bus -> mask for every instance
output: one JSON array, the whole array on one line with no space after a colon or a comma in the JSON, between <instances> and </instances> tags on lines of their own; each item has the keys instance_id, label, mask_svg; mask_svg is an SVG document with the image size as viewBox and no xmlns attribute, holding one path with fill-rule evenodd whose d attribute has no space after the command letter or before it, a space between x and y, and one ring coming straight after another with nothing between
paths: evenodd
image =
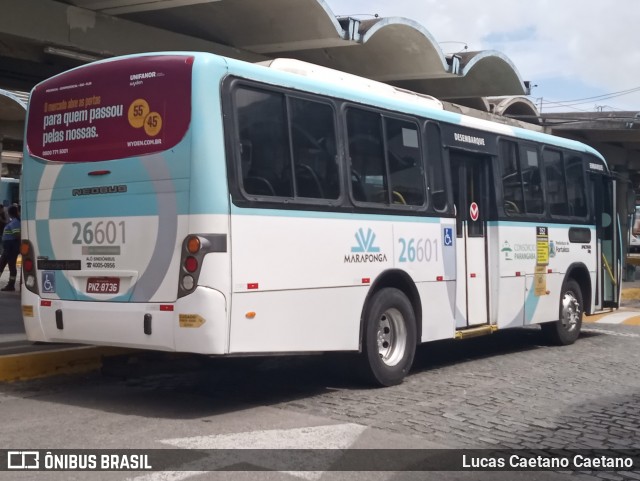
<instances>
[{"instance_id":1,"label":"bus","mask_svg":"<svg viewBox=\"0 0 640 481\"><path fill-rule=\"evenodd\" d=\"M504 329L538 325L553 344L572 344L579 336L583 314L619 305L621 240L616 211L616 182L603 157L590 147L574 141L446 111L437 99L300 61L280 59L254 64L206 53L166 52L113 58L73 69L40 83L33 89L29 106L23 166L23 271L22 310L28 338L33 341L81 343L226 356L353 352L351 367L377 386L398 385L409 372L418 344L445 339L464 339Z\"/></svg>"},{"instance_id":2,"label":"bus","mask_svg":"<svg viewBox=\"0 0 640 481\"><path fill-rule=\"evenodd\" d=\"M0 203L4 206L8 206L14 204L19 204L19 180L14 178L2 177L0 180Z\"/></svg>"}]
</instances>

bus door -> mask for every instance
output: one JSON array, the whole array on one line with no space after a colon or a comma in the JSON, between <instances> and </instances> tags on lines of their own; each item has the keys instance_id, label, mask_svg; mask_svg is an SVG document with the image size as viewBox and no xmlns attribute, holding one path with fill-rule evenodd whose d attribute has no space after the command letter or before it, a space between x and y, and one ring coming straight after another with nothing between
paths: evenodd
<instances>
[{"instance_id":1,"label":"bus door","mask_svg":"<svg viewBox=\"0 0 640 481\"><path fill-rule=\"evenodd\" d=\"M488 171L490 163L490 157L463 152L451 151L452 180L456 215L456 229L457 233L456 252L457 277L456 288L456 328L461 328L488 323L488 282L486 237L487 229L486 221L489 207L488 196Z\"/></svg>"},{"instance_id":2,"label":"bus door","mask_svg":"<svg viewBox=\"0 0 640 481\"><path fill-rule=\"evenodd\" d=\"M621 266L621 246L616 204L616 183L613 178L601 175L590 175L594 200L596 231L598 250L598 263L600 267L598 274L599 286L598 295L595 301L596 305L601 304L601 308L619 308Z\"/></svg>"}]
</instances>

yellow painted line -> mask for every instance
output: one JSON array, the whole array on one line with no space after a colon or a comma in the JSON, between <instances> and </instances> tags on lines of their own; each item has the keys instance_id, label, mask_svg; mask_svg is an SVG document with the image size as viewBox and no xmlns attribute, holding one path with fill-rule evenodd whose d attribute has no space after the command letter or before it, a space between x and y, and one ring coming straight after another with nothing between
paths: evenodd
<instances>
[{"instance_id":1,"label":"yellow painted line","mask_svg":"<svg viewBox=\"0 0 640 481\"><path fill-rule=\"evenodd\" d=\"M622 300L640 300L640 288L623 288L622 291L621 296Z\"/></svg>"},{"instance_id":2,"label":"yellow painted line","mask_svg":"<svg viewBox=\"0 0 640 481\"><path fill-rule=\"evenodd\" d=\"M26 353L15 354L0 356L0 382L34 379L54 375L88 372L101 368L103 358L135 352L134 350L121 348L87 346Z\"/></svg>"},{"instance_id":3,"label":"yellow painted line","mask_svg":"<svg viewBox=\"0 0 640 481\"><path fill-rule=\"evenodd\" d=\"M640 326L640 314L639 316L635 316L629 319L625 320L622 324L625 325L629 325Z\"/></svg>"}]
</instances>

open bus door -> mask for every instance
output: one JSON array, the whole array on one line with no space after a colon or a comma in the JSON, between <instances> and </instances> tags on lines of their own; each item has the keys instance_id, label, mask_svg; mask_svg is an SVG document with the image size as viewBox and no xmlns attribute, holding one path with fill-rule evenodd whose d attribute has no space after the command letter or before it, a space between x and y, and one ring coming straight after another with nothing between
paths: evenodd
<instances>
[{"instance_id":1,"label":"open bus door","mask_svg":"<svg viewBox=\"0 0 640 481\"><path fill-rule=\"evenodd\" d=\"M456 244L457 266L456 301L456 328L465 328L489 323L488 279L486 238L487 234L487 220L489 208L489 157L462 151L452 151L450 156L451 160L453 189L456 208L457 234L458 240Z\"/></svg>"},{"instance_id":2,"label":"open bus door","mask_svg":"<svg viewBox=\"0 0 640 481\"><path fill-rule=\"evenodd\" d=\"M596 299L596 305L600 297L602 308L618 308L621 290L620 285L621 280L622 250L619 221L617 215L617 182L612 176L592 175L591 179L595 198L594 198L596 233L599 246L599 262L600 268L598 274L600 281L599 295Z\"/></svg>"}]
</instances>

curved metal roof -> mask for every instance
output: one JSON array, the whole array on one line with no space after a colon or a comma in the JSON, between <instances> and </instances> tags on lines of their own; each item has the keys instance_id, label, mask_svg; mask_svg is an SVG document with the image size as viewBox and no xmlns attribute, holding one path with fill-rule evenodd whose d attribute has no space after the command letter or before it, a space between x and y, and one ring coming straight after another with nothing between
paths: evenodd
<instances>
[{"instance_id":1,"label":"curved metal roof","mask_svg":"<svg viewBox=\"0 0 640 481\"><path fill-rule=\"evenodd\" d=\"M0 89L0 155L3 149L19 150L23 135L24 123L26 116L26 111L28 98L27 94L13 92ZM1 156L0 160L5 161Z\"/></svg>"},{"instance_id":2,"label":"curved metal roof","mask_svg":"<svg viewBox=\"0 0 640 481\"><path fill-rule=\"evenodd\" d=\"M0 121L24 121L26 116L26 111L28 100L28 94L13 92L1 89L0 90Z\"/></svg>"},{"instance_id":3,"label":"curved metal roof","mask_svg":"<svg viewBox=\"0 0 640 481\"><path fill-rule=\"evenodd\" d=\"M349 17L337 17L324 0L154 0L65 0L69 4L105 15L209 42L209 50L231 56L252 61L278 57L290 57L392 84L444 99L462 99L474 97L505 95L527 95L527 90L516 68L508 58L499 52L487 51L447 56L427 29L413 20L397 17L365 20ZM130 53L119 41L109 47L113 54ZM133 40L129 48L131 52L143 50Z\"/></svg>"},{"instance_id":4,"label":"curved metal roof","mask_svg":"<svg viewBox=\"0 0 640 481\"><path fill-rule=\"evenodd\" d=\"M491 111L497 115L506 116L531 123L540 124L539 112L535 104L528 99L523 97L508 97L506 98L491 98L487 99L491 107Z\"/></svg>"}]
</instances>

